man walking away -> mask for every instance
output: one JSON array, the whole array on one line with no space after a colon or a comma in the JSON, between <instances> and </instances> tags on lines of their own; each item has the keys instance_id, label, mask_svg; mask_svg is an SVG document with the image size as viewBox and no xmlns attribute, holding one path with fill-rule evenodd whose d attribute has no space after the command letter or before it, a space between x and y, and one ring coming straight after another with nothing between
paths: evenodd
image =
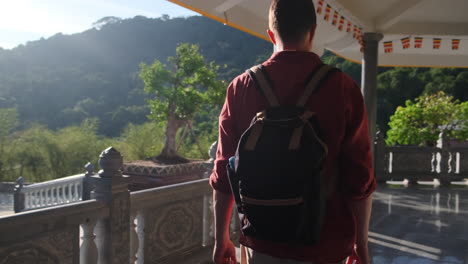
<instances>
[{"instance_id":1,"label":"man walking away","mask_svg":"<svg viewBox=\"0 0 468 264\"><path fill-rule=\"evenodd\" d=\"M376 186L373 170L366 111L359 87L349 76L339 71L330 71L321 79L316 88L305 103L304 108L313 114L318 122L322 138L327 150L326 157L323 164L324 190L326 194L326 206L317 243L305 244L274 241L243 232L240 237L244 262L253 264L266 263L313 263L317 264L342 263L351 255L356 255L359 263L370 264L367 238L373 192ZM269 12L269 26L268 33L277 50L261 67L274 95L281 106L295 105L304 93L307 85L323 65L319 57L311 52L316 28L315 10L312 0L272 0ZM229 224L234 201L226 169L229 158L236 154L236 149L243 133L249 128L253 117L270 107L269 100L252 74L244 73L235 78L228 87L225 103L219 118L219 137L217 155L213 172L210 178L210 183L214 190L215 240L213 259L216 264L235 263L235 248L229 237ZM284 174L285 180L295 175Z\"/></svg>"}]
</instances>

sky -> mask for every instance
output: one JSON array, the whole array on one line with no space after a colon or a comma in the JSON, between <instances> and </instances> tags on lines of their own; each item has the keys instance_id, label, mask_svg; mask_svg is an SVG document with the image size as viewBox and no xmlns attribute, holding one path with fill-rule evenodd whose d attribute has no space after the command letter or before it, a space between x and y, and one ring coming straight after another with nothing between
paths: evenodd
<instances>
[{"instance_id":1,"label":"sky","mask_svg":"<svg viewBox=\"0 0 468 264\"><path fill-rule=\"evenodd\" d=\"M92 27L92 24L101 18L108 16L114 16L122 18L130 18L139 15L150 17L159 17L165 13L172 17L197 15L195 13L165 0L0 0L0 47L7 49L13 48L28 41L37 40L42 37L47 38L57 33L70 34L84 31Z\"/></svg>"}]
</instances>

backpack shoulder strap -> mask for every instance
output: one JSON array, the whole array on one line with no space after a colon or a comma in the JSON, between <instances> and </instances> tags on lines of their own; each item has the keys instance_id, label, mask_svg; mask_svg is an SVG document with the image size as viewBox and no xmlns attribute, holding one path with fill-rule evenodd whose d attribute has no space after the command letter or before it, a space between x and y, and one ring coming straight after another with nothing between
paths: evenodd
<instances>
[{"instance_id":1,"label":"backpack shoulder strap","mask_svg":"<svg viewBox=\"0 0 468 264\"><path fill-rule=\"evenodd\" d=\"M320 66L319 65L317 70L313 73L312 77L308 83L307 84L303 94L298 101L296 105L296 106L300 107L304 107L306 103L310 97L319 86L321 82L328 74L328 73L337 68L335 68L329 65L324 64Z\"/></svg>"},{"instance_id":2,"label":"backpack shoulder strap","mask_svg":"<svg viewBox=\"0 0 468 264\"><path fill-rule=\"evenodd\" d=\"M267 100L270 106L271 107L275 107L280 105L278 99L274 93L268 78L268 76L264 70L262 65L258 65L251 68L250 69L246 71L260 89L260 90Z\"/></svg>"}]
</instances>

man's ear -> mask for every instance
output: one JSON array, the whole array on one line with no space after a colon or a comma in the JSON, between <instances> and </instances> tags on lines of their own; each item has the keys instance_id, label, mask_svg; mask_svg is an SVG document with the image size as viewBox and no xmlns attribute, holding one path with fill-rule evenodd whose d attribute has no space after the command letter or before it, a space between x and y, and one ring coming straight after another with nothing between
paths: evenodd
<instances>
[{"instance_id":1,"label":"man's ear","mask_svg":"<svg viewBox=\"0 0 468 264\"><path fill-rule=\"evenodd\" d=\"M307 37L309 37L308 41L311 42L313 41L315 34L317 25L316 24L312 26L309 32L309 36Z\"/></svg>"},{"instance_id":2,"label":"man's ear","mask_svg":"<svg viewBox=\"0 0 468 264\"><path fill-rule=\"evenodd\" d=\"M268 28L267 32L271 41L274 45L276 45L276 41L275 37L274 32L269 29Z\"/></svg>"}]
</instances>

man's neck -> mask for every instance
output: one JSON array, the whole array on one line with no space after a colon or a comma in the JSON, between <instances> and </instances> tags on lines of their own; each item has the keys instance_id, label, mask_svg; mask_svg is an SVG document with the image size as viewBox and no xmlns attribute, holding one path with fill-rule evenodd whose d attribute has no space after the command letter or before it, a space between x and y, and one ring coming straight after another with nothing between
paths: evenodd
<instances>
[{"instance_id":1,"label":"man's neck","mask_svg":"<svg viewBox=\"0 0 468 264\"><path fill-rule=\"evenodd\" d=\"M311 52L312 48L311 45L304 44L300 45L294 45L279 43L278 42L276 46L276 50L277 52L284 51L298 51L307 52Z\"/></svg>"}]
</instances>

